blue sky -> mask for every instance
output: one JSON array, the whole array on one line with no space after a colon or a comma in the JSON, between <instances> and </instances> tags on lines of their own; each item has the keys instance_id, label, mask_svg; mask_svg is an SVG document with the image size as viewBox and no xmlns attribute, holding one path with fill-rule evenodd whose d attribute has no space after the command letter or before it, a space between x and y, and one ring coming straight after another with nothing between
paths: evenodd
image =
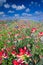
<instances>
[{"instance_id":1,"label":"blue sky","mask_svg":"<svg viewBox=\"0 0 43 65\"><path fill-rule=\"evenodd\" d=\"M43 0L0 0L0 20L12 19L12 20L16 18L19 19L26 19L38 21L43 21Z\"/></svg>"}]
</instances>

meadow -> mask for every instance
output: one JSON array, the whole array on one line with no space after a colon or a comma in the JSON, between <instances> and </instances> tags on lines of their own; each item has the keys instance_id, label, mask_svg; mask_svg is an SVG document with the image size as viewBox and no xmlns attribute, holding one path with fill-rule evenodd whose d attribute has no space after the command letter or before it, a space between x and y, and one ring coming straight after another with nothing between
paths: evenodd
<instances>
[{"instance_id":1,"label":"meadow","mask_svg":"<svg viewBox=\"0 0 43 65\"><path fill-rule=\"evenodd\" d=\"M0 65L43 65L43 23L38 22L28 21L21 20L19 21L5 22L0 22Z\"/></svg>"}]
</instances>

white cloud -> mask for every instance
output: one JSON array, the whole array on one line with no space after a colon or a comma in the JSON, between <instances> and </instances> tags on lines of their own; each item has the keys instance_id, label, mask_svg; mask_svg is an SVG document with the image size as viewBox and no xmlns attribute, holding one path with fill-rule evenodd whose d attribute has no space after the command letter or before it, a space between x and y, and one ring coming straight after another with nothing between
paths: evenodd
<instances>
[{"instance_id":1,"label":"white cloud","mask_svg":"<svg viewBox=\"0 0 43 65\"><path fill-rule=\"evenodd\" d=\"M15 9L18 10L25 9L25 6L23 5L19 6Z\"/></svg>"},{"instance_id":2,"label":"white cloud","mask_svg":"<svg viewBox=\"0 0 43 65\"><path fill-rule=\"evenodd\" d=\"M32 17L33 20L38 21L42 21L43 19L43 12L39 11L35 11Z\"/></svg>"},{"instance_id":3,"label":"white cloud","mask_svg":"<svg viewBox=\"0 0 43 65\"><path fill-rule=\"evenodd\" d=\"M18 14L16 14L14 15L15 19L28 19L33 16L31 15L33 14L22 13L21 16Z\"/></svg>"},{"instance_id":4,"label":"white cloud","mask_svg":"<svg viewBox=\"0 0 43 65\"><path fill-rule=\"evenodd\" d=\"M14 13L14 11L10 10L9 9L8 13Z\"/></svg>"},{"instance_id":5,"label":"white cloud","mask_svg":"<svg viewBox=\"0 0 43 65\"><path fill-rule=\"evenodd\" d=\"M2 1L2 3L7 1L5 0L0 0L1 3Z\"/></svg>"},{"instance_id":6,"label":"white cloud","mask_svg":"<svg viewBox=\"0 0 43 65\"><path fill-rule=\"evenodd\" d=\"M6 0L0 0L0 4L6 2Z\"/></svg>"},{"instance_id":7,"label":"white cloud","mask_svg":"<svg viewBox=\"0 0 43 65\"><path fill-rule=\"evenodd\" d=\"M17 19L20 19L20 15L19 14L15 14L14 17L15 21Z\"/></svg>"},{"instance_id":8,"label":"white cloud","mask_svg":"<svg viewBox=\"0 0 43 65\"><path fill-rule=\"evenodd\" d=\"M35 11L35 14L41 14L41 12L39 11Z\"/></svg>"},{"instance_id":9,"label":"white cloud","mask_svg":"<svg viewBox=\"0 0 43 65\"><path fill-rule=\"evenodd\" d=\"M18 17L19 17L19 14L16 14L13 16Z\"/></svg>"},{"instance_id":10,"label":"white cloud","mask_svg":"<svg viewBox=\"0 0 43 65\"><path fill-rule=\"evenodd\" d=\"M36 5L39 3L35 2L35 6Z\"/></svg>"},{"instance_id":11,"label":"white cloud","mask_svg":"<svg viewBox=\"0 0 43 65\"><path fill-rule=\"evenodd\" d=\"M31 4L28 5L31 6Z\"/></svg>"},{"instance_id":12,"label":"white cloud","mask_svg":"<svg viewBox=\"0 0 43 65\"><path fill-rule=\"evenodd\" d=\"M5 12L0 12L0 15L3 15L4 13Z\"/></svg>"},{"instance_id":13,"label":"white cloud","mask_svg":"<svg viewBox=\"0 0 43 65\"><path fill-rule=\"evenodd\" d=\"M40 7L40 4L37 5Z\"/></svg>"},{"instance_id":14,"label":"white cloud","mask_svg":"<svg viewBox=\"0 0 43 65\"><path fill-rule=\"evenodd\" d=\"M4 7L6 8L10 8L10 5L9 4L5 4Z\"/></svg>"},{"instance_id":15,"label":"white cloud","mask_svg":"<svg viewBox=\"0 0 43 65\"><path fill-rule=\"evenodd\" d=\"M33 0L32 2L31 0L31 4L34 4Z\"/></svg>"},{"instance_id":16,"label":"white cloud","mask_svg":"<svg viewBox=\"0 0 43 65\"><path fill-rule=\"evenodd\" d=\"M34 15L26 13L22 13L21 19L27 19L35 21L42 21L43 20L43 16L42 12L36 11L34 11L36 12L32 14Z\"/></svg>"},{"instance_id":17,"label":"white cloud","mask_svg":"<svg viewBox=\"0 0 43 65\"><path fill-rule=\"evenodd\" d=\"M8 15L4 13L2 16L2 17L6 17L4 18L8 17Z\"/></svg>"},{"instance_id":18,"label":"white cloud","mask_svg":"<svg viewBox=\"0 0 43 65\"><path fill-rule=\"evenodd\" d=\"M13 8L17 8L17 5L13 4L12 7Z\"/></svg>"},{"instance_id":19,"label":"white cloud","mask_svg":"<svg viewBox=\"0 0 43 65\"><path fill-rule=\"evenodd\" d=\"M3 13L3 17L6 17L5 13L4 15Z\"/></svg>"},{"instance_id":20,"label":"white cloud","mask_svg":"<svg viewBox=\"0 0 43 65\"><path fill-rule=\"evenodd\" d=\"M0 0L0 6L3 6L1 5L7 1L5 0Z\"/></svg>"},{"instance_id":21,"label":"white cloud","mask_svg":"<svg viewBox=\"0 0 43 65\"><path fill-rule=\"evenodd\" d=\"M22 13L22 16L32 16L32 14L24 13Z\"/></svg>"},{"instance_id":22,"label":"white cloud","mask_svg":"<svg viewBox=\"0 0 43 65\"><path fill-rule=\"evenodd\" d=\"M40 1L43 3L43 0Z\"/></svg>"},{"instance_id":23,"label":"white cloud","mask_svg":"<svg viewBox=\"0 0 43 65\"><path fill-rule=\"evenodd\" d=\"M26 12L29 12L31 10L28 8L27 7Z\"/></svg>"},{"instance_id":24,"label":"white cloud","mask_svg":"<svg viewBox=\"0 0 43 65\"><path fill-rule=\"evenodd\" d=\"M23 4L18 6L14 4L13 3L12 8L16 8L14 9L19 10L25 9L25 6Z\"/></svg>"}]
</instances>

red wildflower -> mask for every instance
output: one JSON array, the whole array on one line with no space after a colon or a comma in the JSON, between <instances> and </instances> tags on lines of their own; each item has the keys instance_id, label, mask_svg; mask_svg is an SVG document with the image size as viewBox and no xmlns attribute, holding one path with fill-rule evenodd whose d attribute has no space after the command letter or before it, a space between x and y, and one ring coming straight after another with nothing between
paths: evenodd
<instances>
[{"instance_id":1,"label":"red wildflower","mask_svg":"<svg viewBox=\"0 0 43 65\"><path fill-rule=\"evenodd\" d=\"M25 54L25 50L21 48L18 50L20 51L20 55L21 55Z\"/></svg>"},{"instance_id":2,"label":"red wildflower","mask_svg":"<svg viewBox=\"0 0 43 65\"><path fill-rule=\"evenodd\" d=\"M29 57L33 55L29 52L31 51L26 51L26 53L27 57Z\"/></svg>"},{"instance_id":3,"label":"red wildflower","mask_svg":"<svg viewBox=\"0 0 43 65\"><path fill-rule=\"evenodd\" d=\"M37 29L36 28L32 28L31 32L34 33Z\"/></svg>"},{"instance_id":4,"label":"red wildflower","mask_svg":"<svg viewBox=\"0 0 43 65\"><path fill-rule=\"evenodd\" d=\"M43 32L39 32L39 36L43 36Z\"/></svg>"},{"instance_id":5,"label":"red wildflower","mask_svg":"<svg viewBox=\"0 0 43 65\"><path fill-rule=\"evenodd\" d=\"M4 52L3 54L3 58L7 59L8 58L8 54Z\"/></svg>"},{"instance_id":6,"label":"red wildflower","mask_svg":"<svg viewBox=\"0 0 43 65\"><path fill-rule=\"evenodd\" d=\"M5 51L10 52L11 48L10 47L5 49L7 50Z\"/></svg>"},{"instance_id":7,"label":"red wildflower","mask_svg":"<svg viewBox=\"0 0 43 65\"><path fill-rule=\"evenodd\" d=\"M2 51L2 57L6 59L7 58L8 58L7 50L6 52L3 48Z\"/></svg>"},{"instance_id":8,"label":"red wildflower","mask_svg":"<svg viewBox=\"0 0 43 65\"><path fill-rule=\"evenodd\" d=\"M0 51L0 57L2 57L2 51Z\"/></svg>"},{"instance_id":9,"label":"red wildflower","mask_svg":"<svg viewBox=\"0 0 43 65\"><path fill-rule=\"evenodd\" d=\"M23 61L24 60L19 59L17 60L20 65Z\"/></svg>"},{"instance_id":10,"label":"red wildflower","mask_svg":"<svg viewBox=\"0 0 43 65\"><path fill-rule=\"evenodd\" d=\"M0 65L2 62L2 51L0 51Z\"/></svg>"},{"instance_id":11,"label":"red wildflower","mask_svg":"<svg viewBox=\"0 0 43 65\"><path fill-rule=\"evenodd\" d=\"M24 49L26 52L27 49L25 45Z\"/></svg>"},{"instance_id":12,"label":"red wildflower","mask_svg":"<svg viewBox=\"0 0 43 65\"><path fill-rule=\"evenodd\" d=\"M18 60L13 60L13 65L18 65L20 64L16 61Z\"/></svg>"},{"instance_id":13,"label":"red wildflower","mask_svg":"<svg viewBox=\"0 0 43 65\"><path fill-rule=\"evenodd\" d=\"M16 52L14 51L11 52L12 55L16 55Z\"/></svg>"}]
</instances>

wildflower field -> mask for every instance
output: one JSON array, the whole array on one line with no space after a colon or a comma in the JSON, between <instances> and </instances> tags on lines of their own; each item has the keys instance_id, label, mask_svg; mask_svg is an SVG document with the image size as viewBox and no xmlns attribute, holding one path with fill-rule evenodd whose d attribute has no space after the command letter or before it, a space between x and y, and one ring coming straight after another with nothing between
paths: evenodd
<instances>
[{"instance_id":1,"label":"wildflower field","mask_svg":"<svg viewBox=\"0 0 43 65\"><path fill-rule=\"evenodd\" d=\"M27 21L23 21L15 22L17 21L13 22L15 21L11 22L0 22L0 65L43 65L43 23L35 22Z\"/></svg>"}]
</instances>

